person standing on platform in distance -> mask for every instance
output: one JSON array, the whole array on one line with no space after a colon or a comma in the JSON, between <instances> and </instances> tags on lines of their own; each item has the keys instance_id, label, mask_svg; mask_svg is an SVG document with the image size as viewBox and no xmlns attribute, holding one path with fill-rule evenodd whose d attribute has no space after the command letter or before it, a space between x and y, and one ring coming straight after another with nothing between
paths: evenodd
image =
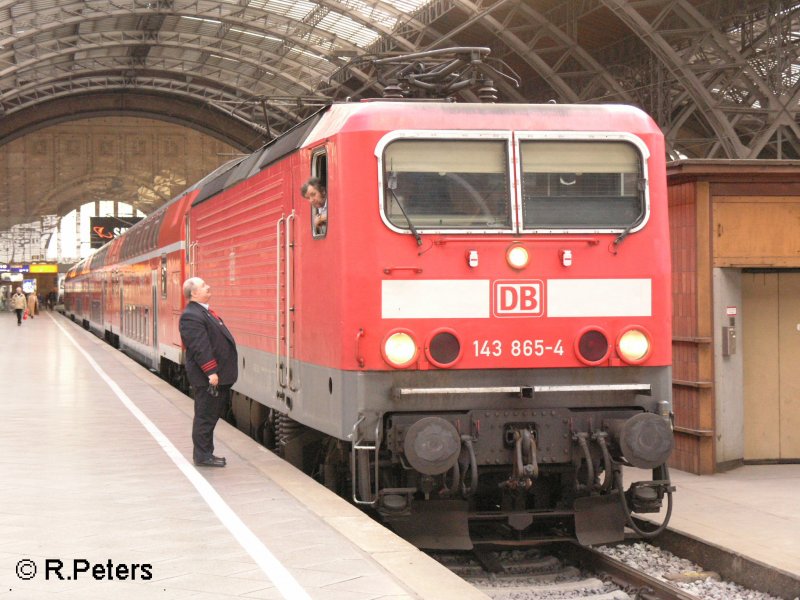
<instances>
[{"instance_id":1,"label":"person standing on platform in distance","mask_svg":"<svg viewBox=\"0 0 800 600\"><path fill-rule=\"evenodd\" d=\"M325 235L327 227L327 195L326 190L320 179L316 177L312 177L301 186L300 190L302 196L310 202L313 208L313 229L315 235Z\"/></svg>"},{"instance_id":2,"label":"person standing on platform in distance","mask_svg":"<svg viewBox=\"0 0 800 600\"><path fill-rule=\"evenodd\" d=\"M38 306L38 298L36 292L31 292L28 296L27 301L29 317L32 319L34 318L34 315Z\"/></svg>"},{"instance_id":3,"label":"person standing on platform in distance","mask_svg":"<svg viewBox=\"0 0 800 600\"><path fill-rule=\"evenodd\" d=\"M17 287L15 293L11 295L10 301L10 305L12 309L16 312L18 322L18 326L21 326L22 320L22 316L26 306L26 300L25 296L22 292L21 287Z\"/></svg>"},{"instance_id":4,"label":"person standing on platform in distance","mask_svg":"<svg viewBox=\"0 0 800 600\"><path fill-rule=\"evenodd\" d=\"M191 277L183 283L183 293L188 302L179 322L179 330L185 350L185 367L195 401L195 408L192 432L194 464L198 466L225 467L226 458L214 456L213 432L218 419L222 416L229 400L231 388L238 378L238 356L235 340L221 319L209 307L211 288L200 277Z\"/></svg>"}]
</instances>

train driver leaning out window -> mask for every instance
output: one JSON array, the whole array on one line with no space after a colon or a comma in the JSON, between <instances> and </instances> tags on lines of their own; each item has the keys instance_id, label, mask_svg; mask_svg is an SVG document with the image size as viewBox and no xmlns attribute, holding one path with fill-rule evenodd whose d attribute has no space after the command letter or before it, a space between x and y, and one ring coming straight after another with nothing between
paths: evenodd
<instances>
[{"instance_id":1,"label":"train driver leaning out window","mask_svg":"<svg viewBox=\"0 0 800 600\"><path fill-rule=\"evenodd\" d=\"M325 235L327 228L327 193L324 185L318 177L312 177L302 185L300 189L302 196L309 201L312 207L313 229L314 235Z\"/></svg>"}]
</instances>

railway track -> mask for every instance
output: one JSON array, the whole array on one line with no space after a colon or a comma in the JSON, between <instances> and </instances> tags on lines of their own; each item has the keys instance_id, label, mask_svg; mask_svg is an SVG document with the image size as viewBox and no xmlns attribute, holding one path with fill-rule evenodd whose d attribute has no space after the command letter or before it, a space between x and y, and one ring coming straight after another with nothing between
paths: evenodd
<instances>
[{"instance_id":1,"label":"railway track","mask_svg":"<svg viewBox=\"0 0 800 600\"><path fill-rule=\"evenodd\" d=\"M705 545L703 556L712 564L702 561L709 568L722 567L719 573L706 572L685 557L680 558L658 546L642 542L593 549L568 541L532 547L488 544L477 544L473 553L440 552L432 553L433 557L494 600L696 600L700 598L718 600L798 600L799 581L786 574L762 565L764 572L759 574L757 565L748 564L749 578L763 581L764 585L743 587L737 572L725 568L726 551L717 547L713 552ZM687 539L684 546L690 555L697 554L693 547L703 542ZM679 536L673 532L669 537L671 546ZM735 563L747 560L737 556Z\"/></svg>"},{"instance_id":2,"label":"railway track","mask_svg":"<svg viewBox=\"0 0 800 600\"><path fill-rule=\"evenodd\" d=\"M440 552L431 554L440 562L494 600L638 600L697 600L698 596L687 593L670 584L638 571L595 550L570 543L553 546L510 550L496 550L480 546L471 554Z\"/></svg>"},{"instance_id":3,"label":"railway track","mask_svg":"<svg viewBox=\"0 0 800 600\"><path fill-rule=\"evenodd\" d=\"M663 581L642 571L629 566L620 561L592 548L583 547L576 544L571 544L565 549L565 555L570 562L577 564L589 571L601 574L615 584L629 592L636 592L630 597L642 600L697 600L699 596L683 591L671 583Z\"/></svg>"}]
</instances>

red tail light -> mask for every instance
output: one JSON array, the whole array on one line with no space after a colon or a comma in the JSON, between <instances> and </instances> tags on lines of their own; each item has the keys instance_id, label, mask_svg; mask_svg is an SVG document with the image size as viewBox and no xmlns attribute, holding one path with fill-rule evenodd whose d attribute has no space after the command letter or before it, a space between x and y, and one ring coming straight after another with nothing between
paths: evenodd
<instances>
[{"instance_id":1,"label":"red tail light","mask_svg":"<svg viewBox=\"0 0 800 600\"><path fill-rule=\"evenodd\" d=\"M460 341L453 331L447 330L441 330L434 334L432 338L430 339L426 349L428 358L434 365L441 367L448 367L454 364L460 358L462 349Z\"/></svg>"},{"instance_id":2,"label":"red tail light","mask_svg":"<svg viewBox=\"0 0 800 600\"><path fill-rule=\"evenodd\" d=\"M598 328L587 328L581 332L576 341L576 352L580 360L589 365L596 365L601 363L607 359L610 353L611 347L609 343L608 338L604 331Z\"/></svg>"}]
</instances>

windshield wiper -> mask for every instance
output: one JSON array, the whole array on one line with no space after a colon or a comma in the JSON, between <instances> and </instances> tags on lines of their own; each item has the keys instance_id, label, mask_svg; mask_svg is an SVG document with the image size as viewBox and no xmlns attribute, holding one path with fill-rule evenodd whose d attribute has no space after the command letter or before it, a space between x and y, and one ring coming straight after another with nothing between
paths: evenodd
<instances>
[{"instance_id":1,"label":"windshield wiper","mask_svg":"<svg viewBox=\"0 0 800 600\"><path fill-rule=\"evenodd\" d=\"M413 224L411 220L399 199L395 193L393 188L387 186L387 190L388 189L397 205L400 209L408 224L410 230L415 237L418 246L422 246L422 241L421 237L419 233Z\"/></svg>"},{"instance_id":2,"label":"windshield wiper","mask_svg":"<svg viewBox=\"0 0 800 600\"><path fill-rule=\"evenodd\" d=\"M613 243L613 245L615 248L629 235L631 231L635 224L631 224L620 233L616 238Z\"/></svg>"},{"instance_id":3,"label":"windshield wiper","mask_svg":"<svg viewBox=\"0 0 800 600\"><path fill-rule=\"evenodd\" d=\"M612 254L616 255L618 247L628 236L633 228L638 224L636 223L632 223L619 234L615 239L610 246L612 250Z\"/></svg>"}]
</instances>

